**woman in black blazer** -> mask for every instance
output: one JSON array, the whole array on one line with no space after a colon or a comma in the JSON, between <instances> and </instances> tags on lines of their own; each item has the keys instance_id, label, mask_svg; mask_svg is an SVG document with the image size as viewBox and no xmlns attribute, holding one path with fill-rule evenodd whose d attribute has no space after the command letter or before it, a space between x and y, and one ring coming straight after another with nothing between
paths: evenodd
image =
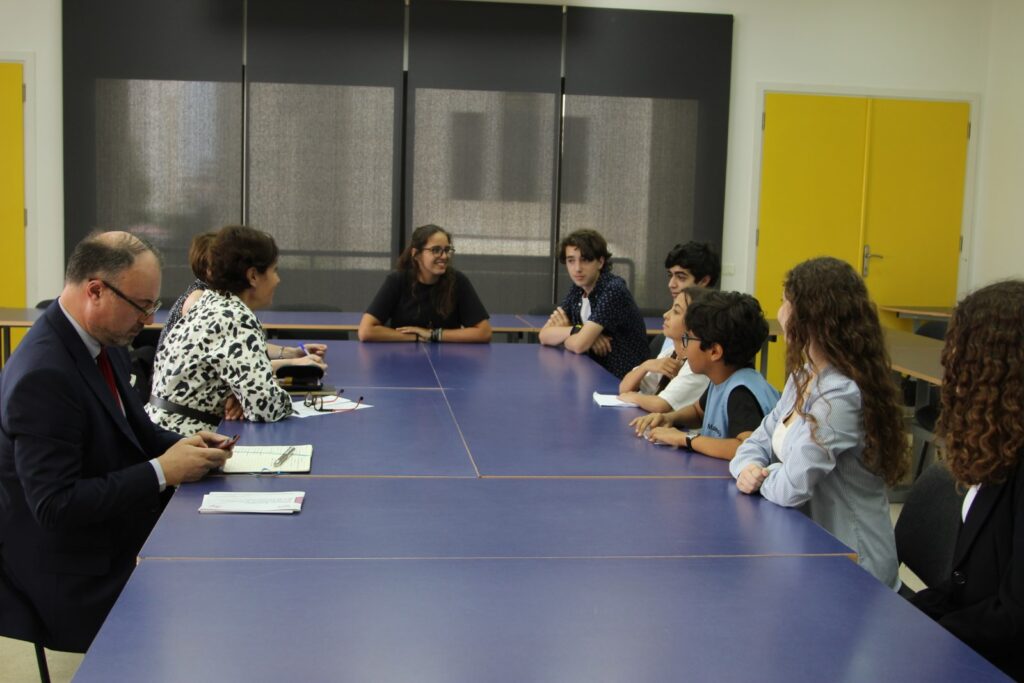
<instances>
[{"instance_id":1,"label":"woman in black blazer","mask_svg":"<svg viewBox=\"0 0 1024 683\"><path fill-rule=\"evenodd\" d=\"M963 299L953 314L942 356L944 371L938 432L944 439L946 456L953 475L968 491L964 504L964 520L957 539L952 570L946 581L918 593L911 602L1016 680L1024 680L1024 474L1021 463L1024 454L1024 281L1005 281L983 288Z\"/></svg>"}]
</instances>

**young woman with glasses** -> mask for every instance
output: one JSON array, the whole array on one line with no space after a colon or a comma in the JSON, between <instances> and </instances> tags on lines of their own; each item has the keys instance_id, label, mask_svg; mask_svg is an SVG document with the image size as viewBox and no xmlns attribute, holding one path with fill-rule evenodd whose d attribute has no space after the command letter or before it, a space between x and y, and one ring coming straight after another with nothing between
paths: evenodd
<instances>
[{"instance_id":1,"label":"young woman with glasses","mask_svg":"<svg viewBox=\"0 0 1024 683\"><path fill-rule=\"evenodd\" d=\"M907 447L900 396L894 383L877 310L869 298L864 281L847 262L824 256L798 264L785 276L783 301L777 315L787 343L786 364L789 375L781 400L737 451L729 467L741 492L760 495L777 505L801 508L810 518L856 552L861 566L894 590L900 586L894 535L885 486L897 483L907 469Z\"/></svg>"},{"instance_id":2,"label":"young woman with glasses","mask_svg":"<svg viewBox=\"0 0 1024 683\"><path fill-rule=\"evenodd\" d=\"M431 224L415 228L409 244L399 257L396 270L388 275L380 289L362 317L358 332L360 341L402 342L415 341L446 342L489 342L492 335L488 314L468 278L450 265L456 249L451 245L451 235L441 227Z\"/></svg>"},{"instance_id":3,"label":"young woman with glasses","mask_svg":"<svg viewBox=\"0 0 1024 683\"><path fill-rule=\"evenodd\" d=\"M269 357L263 329L253 310L269 306L280 280L277 270L278 249L271 235L245 226L226 226L219 231L210 246L208 262L208 286L188 312L168 334L155 363L152 395L145 409L154 422L170 430L186 435L217 427L223 417L276 422L292 414L291 396L276 382ZM311 355L302 360L306 363L326 367L319 355Z\"/></svg>"},{"instance_id":4,"label":"young woman with glasses","mask_svg":"<svg viewBox=\"0 0 1024 683\"><path fill-rule=\"evenodd\" d=\"M943 454L956 481L967 491L962 508L962 526L955 541L953 564L945 581L915 594L911 601L940 624L1016 680L1024 680L1024 532L1024 374L1024 281L1014 280L989 285L967 296L956 308L951 320L941 358L944 369L937 434L944 440Z\"/></svg>"}]
</instances>

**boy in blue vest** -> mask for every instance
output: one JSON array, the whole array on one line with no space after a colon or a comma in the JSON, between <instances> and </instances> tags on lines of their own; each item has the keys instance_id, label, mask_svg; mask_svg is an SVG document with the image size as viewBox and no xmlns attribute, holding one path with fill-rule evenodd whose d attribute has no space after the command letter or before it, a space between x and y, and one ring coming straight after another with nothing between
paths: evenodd
<instances>
[{"instance_id":1,"label":"boy in blue vest","mask_svg":"<svg viewBox=\"0 0 1024 683\"><path fill-rule=\"evenodd\" d=\"M735 292L708 292L705 296L691 304L685 316L686 331L681 339L693 372L706 375L712 382L699 401L669 413L655 413L635 419L630 423L637 435L653 442L681 447L716 458L731 460L742 441L753 432L778 401L780 395L753 367L753 358L768 336L768 326L758 301L752 296ZM701 428L693 432L684 432L676 427Z\"/></svg>"}]
</instances>

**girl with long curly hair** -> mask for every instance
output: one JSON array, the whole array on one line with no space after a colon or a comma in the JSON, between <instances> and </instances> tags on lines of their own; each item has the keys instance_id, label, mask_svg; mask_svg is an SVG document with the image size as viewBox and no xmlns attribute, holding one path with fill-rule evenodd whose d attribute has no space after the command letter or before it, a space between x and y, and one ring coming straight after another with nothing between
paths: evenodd
<instances>
[{"instance_id":1,"label":"girl with long curly hair","mask_svg":"<svg viewBox=\"0 0 1024 683\"><path fill-rule=\"evenodd\" d=\"M358 331L360 341L402 342L407 341L455 342L489 342L492 335L488 314L468 278L450 265L455 252L450 233L440 226L429 224L415 228L408 245L399 257L395 271L390 273L361 319Z\"/></svg>"},{"instance_id":2,"label":"girl with long curly hair","mask_svg":"<svg viewBox=\"0 0 1024 683\"><path fill-rule=\"evenodd\" d=\"M1024 474L1021 463L1024 458L1024 282L1018 280L995 283L970 294L956 308L949 327L942 356L944 372L937 434L944 440L944 456L956 480L967 489L951 572L946 580L913 596L912 602L1016 680L1024 680L1024 526Z\"/></svg>"},{"instance_id":3,"label":"girl with long curly hair","mask_svg":"<svg viewBox=\"0 0 1024 683\"><path fill-rule=\"evenodd\" d=\"M870 300L863 280L849 264L832 257L809 259L790 270L784 283L784 300L777 314L787 342L787 382L780 401L749 439L740 446L729 466L740 490L750 495L759 491L764 498L782 506L797 507L857 553L860 565L894 590L899 587L898 565L885 485L897 482L907 469L907 447L898 392L889 370L889 360L876 308Z\"/></svg>"}]
</instances>

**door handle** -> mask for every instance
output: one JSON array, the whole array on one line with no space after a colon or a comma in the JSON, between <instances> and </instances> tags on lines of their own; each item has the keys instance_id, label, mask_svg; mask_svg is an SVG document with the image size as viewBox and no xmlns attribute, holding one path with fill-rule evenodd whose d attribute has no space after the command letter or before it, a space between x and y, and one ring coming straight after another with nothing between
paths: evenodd
<instances>
[{"instance_id":1,"label":"door handle","mask_svg":"<svg viewBox=\"0 0 1024 683\"><path fill-rule=\"evenodd\" d=\"M862 269L862 276L866 278L869 273L869 267L870 259L875 258L880 259L884 259L884 256L880 254L872 254L871 249L869 244L865 244L863 248Z\"/></svg>"}]
</instances>

